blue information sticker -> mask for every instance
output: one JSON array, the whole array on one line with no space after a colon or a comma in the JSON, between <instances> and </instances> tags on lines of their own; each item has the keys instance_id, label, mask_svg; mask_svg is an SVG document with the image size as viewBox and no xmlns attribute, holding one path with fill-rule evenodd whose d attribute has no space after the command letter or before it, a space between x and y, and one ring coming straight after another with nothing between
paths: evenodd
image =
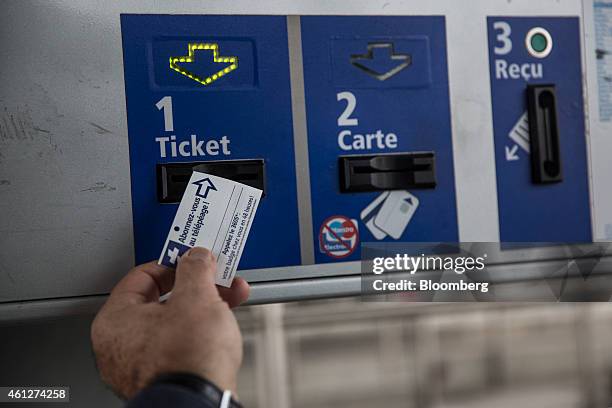
<instances>
[{"instance_id":1,"label":"blue information sticker","mask_svg":"<svg viewBox=\"0 0 612 408\"><path fill-rule=\"evenodd\" d=\"M264 163L265 191L238 269L248 269L301 264L299 239L296 183L290 89L286 17L276 16L126 15L121 15L130 154L131 179L136 263L158 258L178 205L163 203L160 197L168 193L160 183L158 165L173 163L202 163L250 159ZM169 180L179 182L190 175L177 173ZM232 162L227 162L226 172L232 173Z\"/></svg>"},{"instance_id":2,"label":"blue information sticker","mask_svg":"<svg viewBox=\"0 0 612 408\"><path fill-rule=\"evenodd\" d=\"M304 71L315 257L316 262L360 260L360 243L370 241L456 242L458 237L449 99L445 17L395 17L307 16L301 18ZM436 184L427 188L389 191L341 192L339 158L343 156L412 153L433 152Z\"/></svg>"},{"instance_id":3,"label":"blue information sticker","mask_svg":"<svg viewBox=\"0 0 612 408\"><path fill-rule=\"evenodd\" d=\"M497 181L497 187L501 242L592 242L591 229L583 93L579 18L563 17L556 18L490 17L488 21L488 35ZM532 177L530 123L528 112L527 94L529 85L544 85L556 91L556 113L558 124L558 148L560 155L559 177L555 182L541 183L534 182Z\"/></svg>"}]
</instances>

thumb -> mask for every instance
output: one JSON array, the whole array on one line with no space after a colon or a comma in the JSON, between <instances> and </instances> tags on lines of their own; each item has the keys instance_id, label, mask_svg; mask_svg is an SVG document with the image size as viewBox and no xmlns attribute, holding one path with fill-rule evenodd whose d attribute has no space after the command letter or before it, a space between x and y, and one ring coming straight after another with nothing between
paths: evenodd
<instances>
[{"instance_id":1,"label":"thumb","mask_svg":"<svg viewBox=\"0 0 612 408\"><path fill-rule=\"evenodd\" d=\"M189 250L183 256L179 258L175 276L175 283L170 300L176 299L178 301L184 300L193 301L197 300L214 301L219 300L220 296L215 284L216 264L216 260L212 252L207 249L197 247Z\"/></svg>"}]
</instances>

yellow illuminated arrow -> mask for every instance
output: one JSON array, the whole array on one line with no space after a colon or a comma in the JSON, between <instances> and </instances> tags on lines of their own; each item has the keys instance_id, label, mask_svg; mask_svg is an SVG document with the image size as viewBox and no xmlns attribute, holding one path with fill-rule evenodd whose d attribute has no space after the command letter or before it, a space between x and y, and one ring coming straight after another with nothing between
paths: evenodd
<instances>
[{"instance_id":1,"label":"yellow illuminated arrow","mask_svg":"<svg viewBox=\"0 0 612 408\"><path fill-rule=\"evenodd\" d=\"M169 58L170 68L191 79L204 85L208 85L215 81L221 77L238 68L238 58L234 56L219 56L219 46L215 43L188 43L188 56L171 57ZM229 63L230 65L219 71L207 77L201 77L194 74L178 65L178 63L191 63L195 61L195 50L213 50L213 61L216 63Z\"/></svg>"}]
</instances>

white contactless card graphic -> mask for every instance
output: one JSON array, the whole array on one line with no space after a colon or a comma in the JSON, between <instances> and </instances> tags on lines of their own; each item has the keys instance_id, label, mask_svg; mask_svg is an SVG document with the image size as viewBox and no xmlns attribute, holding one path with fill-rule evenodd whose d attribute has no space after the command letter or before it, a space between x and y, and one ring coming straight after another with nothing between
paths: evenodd
<instances>
[{"instance_id":1,"label":"white contactless card graphic","mask_svg":"<svg viewBox=\"0 0 612 408\"><path fill-rule=\"evenodd\" d=\"M196 246L210 249L217 258L217 269L216 284L227 287L231 285L263 191L240 183L204 173L193 172L179 206L158 263L171 267L175 267L177 259L189 249Z\"/></svg>"},{"instance_id":2,"label":"white contactless card graphic","mask_svg":"<svg viewBox=\"0 0 612 408\"><path fill-rule=\"evenodd\" d=\"M377 240L383 240L388 235L374 224L374 220L390 193L391 192L383 192L372 202L364 209L360 212L360 217L362 221L368 229Z\"/></svg>"},{"instance_id":3,"label":"white contactless card graphic","mask_svg":"<svg viewBox=\"0 0 612 408\"><path fill-rule=\"evenodd\" d=\"M381 230L390 236L395 239L400 239L402 235L413 216L419 204L418 199L413 195L407 191L391 191L374 220L374 225Z\"/></svg>"}]
</instances>

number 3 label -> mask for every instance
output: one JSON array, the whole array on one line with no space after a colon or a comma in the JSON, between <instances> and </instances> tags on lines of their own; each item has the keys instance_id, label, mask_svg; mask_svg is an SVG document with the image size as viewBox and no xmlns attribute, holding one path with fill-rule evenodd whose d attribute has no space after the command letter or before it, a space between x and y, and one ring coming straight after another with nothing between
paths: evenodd
<instances>
[{"instance_id":1,"label":"number 3 label","mask_svg":"<svg viewBox=\"0 0 612 408\"><path fill-rule=\"evenodd\" d=\"M496 38L497 42L501 44L501 46L497 46L493 49L496 55L505 55L509 54L512 50L513 45L510 36L512 31L510 25L506 22L502 21L498 21L493 24L494 30L499 31L499 33Z\"/></svg>"}]
</instances>

